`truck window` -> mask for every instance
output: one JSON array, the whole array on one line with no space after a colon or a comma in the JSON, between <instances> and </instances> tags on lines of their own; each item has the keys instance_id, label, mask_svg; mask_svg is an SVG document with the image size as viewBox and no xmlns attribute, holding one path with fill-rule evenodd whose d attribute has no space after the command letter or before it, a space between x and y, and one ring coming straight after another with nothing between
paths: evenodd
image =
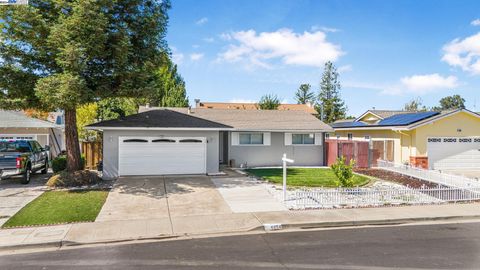
<instances>
[{"instance_id":1,"label":"truck window","mask_svg":"<svg viewBox=\"0 0 480 270\"><path fill-rule=\"evenodd\" d=\"M30 146L29 148L28 142L24 141L0 141L0 152L22 152L20 153L29 152L30 150Z\"/></svg>"}]
</instances>

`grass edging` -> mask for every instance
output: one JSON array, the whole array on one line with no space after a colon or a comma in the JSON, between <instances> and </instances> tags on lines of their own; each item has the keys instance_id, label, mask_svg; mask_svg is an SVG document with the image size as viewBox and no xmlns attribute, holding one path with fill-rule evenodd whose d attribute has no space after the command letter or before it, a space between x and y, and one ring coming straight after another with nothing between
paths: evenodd
<instances>
[{"instance_id":1,"label":"grass edging","mask_svg":"<svg viewBox=\"0 0 480 270\"><path fill-rule=\"evenodd\" d=\"M298 188L303 187L314 188L312 187L321 188L334 188L339 187L335 184L337 179L333 172L330 168L287 168L287 188ZM248 175L248 176L263 180L273 184L282 184L283 180L283 173L282 168L253 168L244 170ZM354 187L362 187L368 185L373 180L371 177L364 175L355 173L355 177L359 178Z\"/></svg>"},{"instance_id":2,"label":"grass edging","mask_svg":"<svg viewBox=\"0 0 480 270\"><path fill-rule=\"evenodd\" d=\"M2 228L13 228L39 226L46 226L87 222L94 222L107 198L109 192L101 189L91 190L82 190L60 191L50 190L45 192L24 207L9 219L6 223L2 225Z\"/></svg>"}]
</instances>

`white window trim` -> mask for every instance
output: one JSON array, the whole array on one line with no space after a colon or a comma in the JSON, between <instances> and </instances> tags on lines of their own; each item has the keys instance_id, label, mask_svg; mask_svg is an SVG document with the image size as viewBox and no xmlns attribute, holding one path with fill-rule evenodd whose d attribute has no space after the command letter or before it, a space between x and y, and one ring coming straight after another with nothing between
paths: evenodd
<instances>
[{"instance_id":1,"label":"white window trim","mask_svg":"<svg viewBox=\"0 0 480 270\"><path fill-rule=\"evenodd\" d=\"M302 132L299 132L295 133L284 133L285 138L284 139L285 145L288 146L288 145L295 146L303 147L306 146L306 147L311 146L321 146L323 142L323 139L324 133L320 133ZM312 144L293 144L292 139L292 135L295 134L314 134L314 143Z\"/></svg>"},{"instance_id":2,"label":"white window trim","mask_svg":"<svg viewBox=\"0 0 480 270\"><path fill-rule=\"evenodd\" d=\"M231 145L234 146L248 147L269 146L271 145L271 133L269 132L250 132L246 131L248 132L231 132L232 136ZM262 134L263 138L263 143L261 144L241 144L240 141L240 134Z\"/></svg>"},{"instance_id":3,"label":"white window trim","mask_svg":"<svg viewBox=\"0 0 480 270\"><path fill-rule=\"evenodd\" d=\"M312 146L316 145L316 138L315 133L292 133L292 145L297 146ZM313 136L313 143L311 144L303 144L305 143L297 144L293 143L293 135L309 135L312 134Z\"/></svg>"}]
</instances>

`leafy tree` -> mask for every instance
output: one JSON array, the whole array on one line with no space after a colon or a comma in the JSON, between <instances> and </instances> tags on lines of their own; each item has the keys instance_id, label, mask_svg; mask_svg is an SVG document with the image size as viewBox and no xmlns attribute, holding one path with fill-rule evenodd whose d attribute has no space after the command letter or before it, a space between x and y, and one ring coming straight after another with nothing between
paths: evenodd
<instances>
[{"instance_id":1,"label":"leafy tree","mask_svg":"<svg viewBox=\"0 0 480 270\"><path fill-rule=\"evenodd\" d=\"M354 176L353 169L355 166L355 160L351 159L348 165L347 162L344 156L340 156L342 157L337 158L336 162L330 166L336 176L338 181L337 182L337 186L344 187L353 187L354 185Z\"/></svg>"},{"instance_id":2,"label":"leafy tree","mask_svg":"<svg viewBox=\"0 0 480 270\"><path fill-rule=\"evenodd\" d=\"M98 102L97 113L97 118L101 121L115 119L133 114L135 114L138 110L139 103L143 103L142 99L128 98L107 98Z\"/></svg>"},{"instance_id":3,"label":"leafy tree","mask_svg":"<svg viewBox=\"0 0 480 270\"><path fill-rule=\"evenodd\" d=\"M419 97L413 99L412 100L405 104L403 110L406 111L416 111L414 112L423 111L427 111L428 109L423 103L422 99Z\"/></svg>"},{"instance_id":4,"label":"leafy tree","mask_svg":"<svg viewBox=\"0 0 480 270\"><path fill-rule=\"evenodd\" d=\"M67 156L67 171L71 172L81 169L81 162L77 128L76 110L79 106L109 97L146 97L154 87L156 79L155 74L161 62L161 57L168 49L165 39L168 18L167 12L170 7L170 1L133 0L31 0L27 6L3 6L0 11L0 107L8 108L49 110L62 109L65 113L65 129Z\"/></svg>"},{"instance_id":5,"label":"leafy tree","mask_svg":"<svg viewBox=\"0 0 480 270\"><path fill-rule=\"evenodd\" d=\"M438 107L434 107L433 110L438 111L448 110L461 109L465 109L465 99L461 97L461 96L457 94L457 95L448 96L443 98L439 100L440 106Z\"/></svg>"},{"instance_id":6,"label":"leafy tree","mask_svg":"<svg viewBox=\"0 0 480 270\"><path fill-rule=\"evenodd\" d=\"M89 141L97 139L97 132L85 129L85 126L95 123L97 120L98 112L97 114L98 107L97 103L89 103L81 106L77 108L76 113L77 125L79 140L82 141Z\"/></svg>"},{"instance_id":7,"label":"leafy tree","mask_svg":"<svg viewBox=\"0 0 480 270\"><path fill-rule=\"evenodd\" d=\"M341 85L339 79L338 80L339 74L336 68L331 61L325 63L324 70L320 84L320 92L318 97L319 103L316 108L320 116L322 121L329 123L335 122L337 120L345 118L347 108L344 101L341 99L340 95Z\"/></svg>"},{"instance_id":8,"label":"leafy tree","mask_svg":"<svg viewBox=\"0 0 480 270\"><path fill-rule=\"evenodd\" d=\"M259 108L262 110L277 110L280 104L280 100L279 99L276 95L270 94L269 94L261 97L260 101L258 103Z\"/></svg>"},{"instance_id":9,"label":"leafy tree","mask_svg":"<svg viewBox=\"0 0 480 270\"><path fill-rule=\"evenodd\" d=\"M147 102L154 106L169 107L187 107L189 103L188 99L186 95L186 90L185 83L183 79L177 70L177 65L173 64L171 60L165 55L165 64L157 70L156 75L156 88L151 97L147 99Z\"/></svg>"},{"instance_id":10,"label":"leafy tree","mask_svg":"<svg viewBox=\"0 0 480 270\"><path fill-rule=\"evenodd\" d=\"M295 94L295 99L297 102L297 104L302 104L313 103L315 99L315 95L311 90L311 85L309 84L301 84L296 93Z\"/></svg>"},{"instance_id":11,"label":"leafy tree","mask_svg":"<svg viewBox=\"0 0 480 270\"><path fill-rule=\"evenodd\" d=\"M25 115L29 116L30 117L39 119L44 120L48 120L49 112L41 111L42 110L30 109L25 109L24 111Z\"/></svg>"}]
</instances>

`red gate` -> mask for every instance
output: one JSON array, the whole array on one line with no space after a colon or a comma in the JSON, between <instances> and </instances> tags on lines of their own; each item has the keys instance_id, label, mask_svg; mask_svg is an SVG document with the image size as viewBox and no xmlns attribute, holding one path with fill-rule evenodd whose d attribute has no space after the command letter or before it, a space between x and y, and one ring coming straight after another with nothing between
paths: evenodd
<instances>
[{"instance_id":1,"label":"red gate","mask_svg":"<svg viewBox=\"0 0 480 270\"><path fill-rule=\"evenodd\" d=\"M330 166L334 164L337 158L343 156L348 163L353 159L356 163L356 167L361 168L369 168L369 153L370 151L369 142L365 141L338 140L326 140L325 145L326 143L327 159L327 165Z\"/></svg>"}]
</instances>

